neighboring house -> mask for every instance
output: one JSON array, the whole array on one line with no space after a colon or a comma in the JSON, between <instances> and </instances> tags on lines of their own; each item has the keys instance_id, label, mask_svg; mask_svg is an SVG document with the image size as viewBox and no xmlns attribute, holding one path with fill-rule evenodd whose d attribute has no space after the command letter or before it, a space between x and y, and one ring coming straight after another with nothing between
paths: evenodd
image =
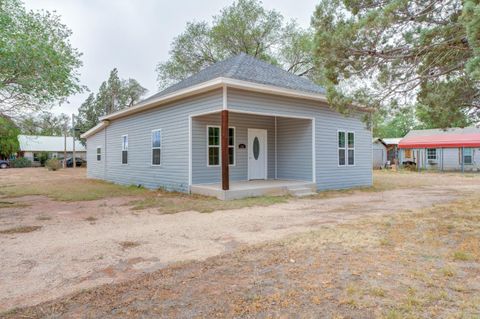
<instances>
[{"instance_id":1,"label":"neighboring house","mask_svg":"<svg viewBox=\"0 0 480 319\"><path fill-rule=\"evenodd\" d=\"M363 121L365 109L360 107L352 107L351 115L347 117L329 108L325 95L325 90L307 79L299 77L247 55L241 54L224 61L217 63L129 108L108 115L100 119L101 123L82 135L87 141L88 177L103 179L123 184L141 185L150 188L158 188L211 195L226 199L290 191L299 194L305 194L317 189L338 189L372 184L372 161L371 132Z\"/></svg>"},{"instance_id":2,"label":"neighboring house","mask_svg":"<svg viewBox=\"0 0 480 319\"><path fill-rule=\"evenodd\" d=\"M372 143L372 147L373 159L372 164L374 169L377 169L384 168L387 162L387 146L381 138L375 138Z\"/></svg>"},{"instance_id":3,"label":"neighboring house","mask_svg":"<svg viewBox=\"0 0 480 319\"><path fill-rule=\"evenodd\" d=\"M373 149L373 168L380 168L385 167L388 163L393 164L397 163L398 155L398 145L401 139L402 138L375 138L372 145Z\"/></svg>"},{"instance_id":4,"label":"neighboring house","mask_svg":"<svg viewBox=\"0 0 480 319\"><path fill-rule=\"evenodd\" d=\"M40 166L40 157L41 153L48 153L49 158L64 158L65 142L65 138L61 136L44 136L20 135L18 137L20 148L19 157L23 157L32 161L33 166ZM75 144L76 157L86 159L86 148L77 140ZM73 137L67 137L66 142L67 158L73 155Z\"/></svg>"},{"instance_id":5,"label":"neighboring house","mask_svg":"<svg viewBox=\"0 0 480 319\"><path fill-rule=\"evenodd\" d=\"M476 171L480 169L480 128L474 127L468 127L466 128L452 128L444 130L440 129L418 130L412 130L401 140L399 145L400 153L399 155L401 163L413 162L420 169L457 170L472 171Z\"/></svg>"}]
</instances>

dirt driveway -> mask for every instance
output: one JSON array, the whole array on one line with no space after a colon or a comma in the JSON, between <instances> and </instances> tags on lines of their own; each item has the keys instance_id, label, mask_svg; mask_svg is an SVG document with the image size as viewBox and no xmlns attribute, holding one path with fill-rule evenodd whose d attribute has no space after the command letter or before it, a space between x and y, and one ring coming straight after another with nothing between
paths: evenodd
<instances>
[{"instance_id":1,"label":"dirt driveway","mask_svg":"<svg viewBox=\"0 0 480 319\"><path fill-rule=\"evenodd\" d=\"M75 202L54 201L45 196L28 196L8 198L4 195L0 200L14 204L7 207L0 206L0 311L50 300L81 289L103 284L123 281L143 272L152 272L174 262L189 260L199 260L235 249L240 245L257 243L282 238L287 235L316 229L323 225L340 223L373 215L393 214L452 201L467 194L480 191L480 180L478 176L468 177L452 174L422 174L422 186L412 182L413 187L384 190L351 192L298 200L293 198L286 203L263 207L254 207L205 213L189 211L172 214L159 213L158 209L132 210L129 197L110 197L98 200ZM42 226L30 232L1 232L20 226ZM14 170L0 171L0 178L15 183L9 174L20 174ZM64 173L63 178L80 178L84 171ZM34 171L44 184L49 182L47 172ZM397 179L415 179L415 174L399 175ZM30 170L25 170L32 184L36 182ZM385 175L377 174L376 178L384 183Z\"/></svg>"}]
</instances>

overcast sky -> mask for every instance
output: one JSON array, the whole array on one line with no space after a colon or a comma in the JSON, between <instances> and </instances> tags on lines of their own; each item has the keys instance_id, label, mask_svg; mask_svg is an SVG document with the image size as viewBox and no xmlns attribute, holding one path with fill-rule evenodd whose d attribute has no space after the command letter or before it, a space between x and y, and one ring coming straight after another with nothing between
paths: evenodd
<instances>
[{"instance_id":1,"label":"overcast sky","mask_svg":"<svg viewBox=\"0 0 480 319\"><path fill-rule=\"evenodd\" d=\"M33 0L24 0L28 9L43 9L56 12L62 17L62 21L73 31L71 42L82 54L83 66L80 71L82 83L95 93L102 81L106 80L111 69L118 67L120 78L134 78L150 91L146 95L157 93L155 68L158 62L167 60L169 48L174 37L184 31L187 21L208 21L224 7L232 3L232 0L185 1L179 0ZM308 27L317 1L309 0L263 0L264 7L268 9L276 9L288 19L295 19L302 27ZM68 103L53 109L55 113L74 113L89 93L72 96Z\"/></svg>"}]
</instances>

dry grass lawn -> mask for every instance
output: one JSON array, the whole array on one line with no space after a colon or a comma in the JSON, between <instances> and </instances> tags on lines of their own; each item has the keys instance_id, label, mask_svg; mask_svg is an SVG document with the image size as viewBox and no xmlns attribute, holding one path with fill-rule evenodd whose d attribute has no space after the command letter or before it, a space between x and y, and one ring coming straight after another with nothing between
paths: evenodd
<instances>
[{"instance_id":1,"label":"dry grass lawn","mask_svg":"<svg viewBox=\"0 0 480 319\"><path fill-rule=\"evenodd\" d=\"M282 240L243 248L231 253L210 258L205 261L181 263L122 284L106 285L33 307L13 310L3 315L4 318L65 318L76 317L99 318L189 318L193 317L210 318L238 317L243 318L301 317L356 318L479 318L480 311L480 197L474 196L457 201L411 212L404 212L389 216L370 218L341 225L319 227L316 231L295 235Z\"/></svg>"},{"instance_id":2,"label":"dry grass lawn","mask_svg":"<svg viewBox=\"0 0 480 319\"><path fill-rule=\"evenodd\" d=\"M49 172L43 169L12 169L0 171L3 186L0 190L0 309L0 318L223 318L227 317L248 318L298 317L305 318L480 318L480 175L449 173L375 172L373 187L323 192L305 199L286 197L263 197L224 202L212 198L123 186L86 179L84 169Z\"/></svg>"}]
</instances>

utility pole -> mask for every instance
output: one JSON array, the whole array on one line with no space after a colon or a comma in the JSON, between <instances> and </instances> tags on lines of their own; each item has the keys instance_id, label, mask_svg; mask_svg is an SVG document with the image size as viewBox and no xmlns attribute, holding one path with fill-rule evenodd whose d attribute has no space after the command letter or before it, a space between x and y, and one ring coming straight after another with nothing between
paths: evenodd
<instances>
[{"instance_id":1,"label":"utility pole","mask_svg":"<svg viewBox=\"0 0 480 319\"><path fill-rule=\"evenodd\" d=\"M75 144L75 123L74 114L72 114L72 132L73 150L73 154L72 159L73 163L73 168L76 168L76 161Z\"/></svg>"},{"instance_id":2,"label":"utility pole","mask_svg":"<svg viewBox=\"0 0 480 319\"><path fill-rule=\"evenodd\" d=\"M64 170L66 167L67 151L67 126L65 122L64 131L64 150L63 163L62 163Z\"/></svg>"}]
</instances>

